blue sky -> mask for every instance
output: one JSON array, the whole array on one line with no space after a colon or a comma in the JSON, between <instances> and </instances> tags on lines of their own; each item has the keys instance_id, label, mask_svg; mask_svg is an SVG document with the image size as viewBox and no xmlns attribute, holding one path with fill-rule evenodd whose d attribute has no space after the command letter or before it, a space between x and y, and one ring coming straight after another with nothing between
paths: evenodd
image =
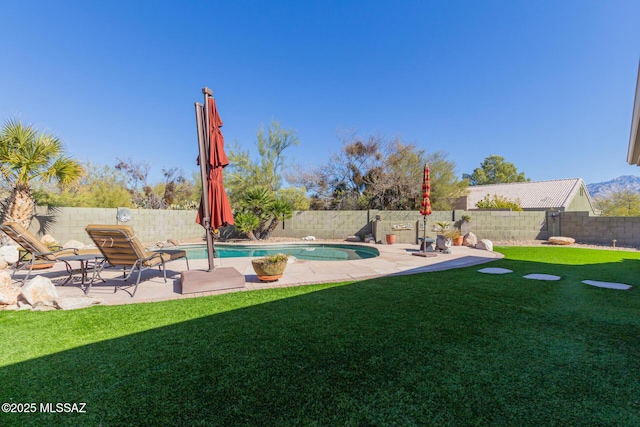
<instances>
[{"instance_id":1,"label":"blue sky","mask_svg":"<svg viewBox=\"0 0 640 427\"><path fill-rule=\"evenodd\" d=\"M340 148L337 129L358 129L362 135L377 133L415 143L427 152L444 151L457 165L457 174L470 173L490 154L502 155L533 180L581 177L588 183L609 180L621 175L640 175L640 169L625 164L640 50L639 1L272 1L39 1L23 0L0 3L0 57L0 119L18 118L61 137L73 158L115 166L117 157L149 162L152 167L151 181L160 179L162 167L180 167L186 172L196 171L197 143L193 102L202 102L202 86L213 88L228 146L235 140L245 149L253 149L258 128L274 120L297 131L301 143L287 154L302 167L321 165Z\"/></svg>"}]
</instances>

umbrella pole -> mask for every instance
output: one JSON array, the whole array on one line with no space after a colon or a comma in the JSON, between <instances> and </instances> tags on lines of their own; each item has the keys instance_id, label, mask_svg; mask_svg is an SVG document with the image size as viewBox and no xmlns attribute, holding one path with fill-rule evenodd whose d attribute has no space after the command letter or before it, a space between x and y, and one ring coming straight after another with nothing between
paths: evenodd
<instances>
[{"instance_id":1,"label":"umbrella pole","mask_svg":"<svg viewBox=\"0 0 640 427\"><path fill-rule=\"evenodd\" d=\"M426 216L427 215L423 216L423 243L422 250L425 254L426 252L426 221Z\"/></svg>"}]
</instances>

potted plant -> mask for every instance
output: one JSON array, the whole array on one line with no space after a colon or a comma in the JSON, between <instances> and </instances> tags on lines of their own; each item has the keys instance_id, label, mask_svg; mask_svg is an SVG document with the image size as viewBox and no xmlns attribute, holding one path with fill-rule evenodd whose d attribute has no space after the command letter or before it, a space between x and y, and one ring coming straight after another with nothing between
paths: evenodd
<instances>
[{"instance_id":1,"label":"potted plant","mask_svg":"<svg viewBox=\"0 0 640 427\"><path fill-rule=\"evenodd\" d=\"M449 230L445 232L445 236L449 239L451 239L453 245L456 246L461 246L463 242L463 237L459 229L455 229L453 230Z\"/></svg>"},{"instance_id":2,"label":"potted plant","mask_svg":"<svg viewBox=\"0 0 640 427\"><path fill-rule=\"evenodd\" d=\"M386 243L389 244L394 244L396 240L396 235L394 234L387 234L386 237Z\"/></svg>"},{"instance_id":3,"label":"potted plant","mask_svg":"<svg viewBox=\"0 0 640 427\"><path fill-rule=\"evenodd\" d=\"M266 282L276 281L282 277L288 261L289 254L278 253L274 255L268 255L262 258L252 260L252 266L259 280Z\"/></svg>"},{"instance_id":4,"label":"potted plant","mask_svg":"<svg viewBox=\"0 0 640 427\"><path fill-rule=\"evenodd\" d=\"M461 216L461 217L455 224L455 228L458 230L452 230L449 234L455 246L460 246L463 244L464 236L462 229L463 225L471 221L471 217L465 214Z\"/></svg>"}]
</instances>

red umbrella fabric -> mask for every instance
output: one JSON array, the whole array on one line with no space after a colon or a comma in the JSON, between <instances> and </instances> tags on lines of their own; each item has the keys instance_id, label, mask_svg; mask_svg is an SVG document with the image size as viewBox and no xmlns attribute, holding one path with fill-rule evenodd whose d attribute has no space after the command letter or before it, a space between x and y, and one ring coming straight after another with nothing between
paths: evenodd
<instances>
[{"instance_id":1,"label":"red umbrella fabric","mask_svg":"<svg viewBox=\"0 0 640 427\"><path fill-rule=\"evenodd\" d=\"M423 173L422 194L423 199L420 208L420 214L424 216L429 216L432 212L430 200L430 192L431 188L430 183L430 170L429 165L425 164Z\"/></svg>"},{"instance_id":2,"label":"red umbrella fabric","mask_svg":"<svg viewBox=\"0 0 640 427\"><path fill-rule=\"evenodd\" d=\"M203 193L208 194L208 207L210 211L210 224L213 230L226 225L230 225L234 224L233 214L226 193L224 189L222 169L227 166L229 162L224 149L224 138L220 129L223 124L217 111L216 105L213 97L209 97L207 102L209 121L209 127L208 131L209 139L207 158L208 168L207 182L203 184ZM197 215L196 222L204 226L203 220L206 215L202 201Z\"/></svg>"}]
</instances>

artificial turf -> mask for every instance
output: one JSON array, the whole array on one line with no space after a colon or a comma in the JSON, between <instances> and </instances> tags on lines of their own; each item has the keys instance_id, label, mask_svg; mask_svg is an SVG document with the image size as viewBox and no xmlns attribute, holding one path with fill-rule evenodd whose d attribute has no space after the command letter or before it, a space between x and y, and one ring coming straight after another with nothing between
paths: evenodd
<instances>
[{"instance_id":1,"label":"artificial turf","mask_svg":"<svg viewBox=\"0 0 640 427\"><path fill-rule=\"evenodd\" d=\"M86 403L85 413L1 413L0 425L88 425L291 426L532 425L595 425L640 426L640 253L564 248L498 248L506 257L489 265L514 270L508 275L483 275L476 267L354 282L273 289L159 303L94 308L65 312L0 312L0 401L14 403ZM635 286L629 291L595 288L580 283L585 279L622 282ZM556 274L563 278L555 283L521 278L530 273Z\"/></svg>"}]
</instances>

